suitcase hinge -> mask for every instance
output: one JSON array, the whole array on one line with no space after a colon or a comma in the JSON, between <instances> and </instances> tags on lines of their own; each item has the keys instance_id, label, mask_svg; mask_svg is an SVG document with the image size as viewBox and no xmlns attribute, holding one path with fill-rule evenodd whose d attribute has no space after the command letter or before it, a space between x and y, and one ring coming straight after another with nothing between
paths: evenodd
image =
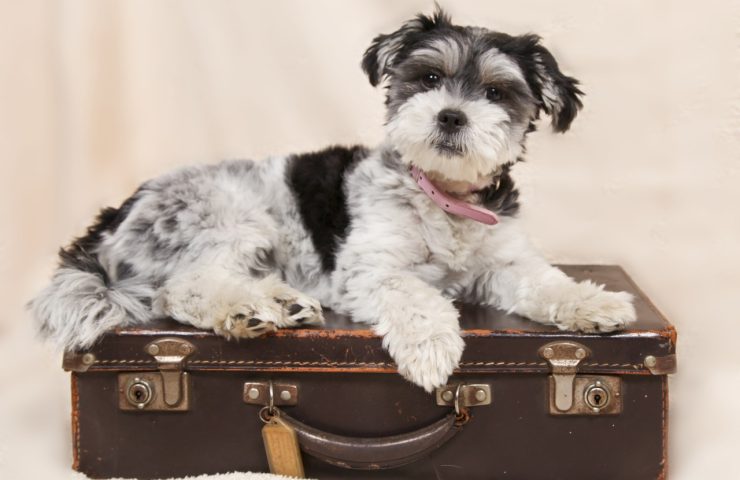
<instances>
[{"instance_id":1,"label":"suitcase hinge","mask_svg":"<svg viewBox=\"0 0 740 480\"><path fill-rule=\"evenodd\" d=\"M613 414L620 413L622 404L621 395L621 378L612 376L593 376L577 375L580 363L591 355L590 349L579 343L568 341L547 343L537 352L549 363L552 373L549 380L550 414L573 415Z\"/></svg>"},{"instance_id":2,"label":"suitcase hinge","mask_svg":"<svg viewBox=\"0 0 740 480\"><path fill-rule=\"evenodd\" d=\"M184 371L185 359L195 351L194 344L178 338L162 338L149 343L145 347L145 351L157 361L158 372L123 373L119 375L119 408L126 410L142 409L161 411L187 411L189 407L189 375Z\"/></svg>"}]
</instances>

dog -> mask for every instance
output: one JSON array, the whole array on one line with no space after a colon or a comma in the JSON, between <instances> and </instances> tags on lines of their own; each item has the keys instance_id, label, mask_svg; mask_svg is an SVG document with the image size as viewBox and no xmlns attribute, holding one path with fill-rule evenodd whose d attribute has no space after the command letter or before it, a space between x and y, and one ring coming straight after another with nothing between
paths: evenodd
<instances>
[{"instance_id":1,"label":"dog","mask_svg":"<svg viewBox=\"0 0 740 480\"><path fill-rule=\"evenodd\" d=\"M405 378L428 391L444 384L458 364L464 349L454 299L493 306L563 330L612 333L636 319L630 294L608 291L590 281L576 282L548 263L533 247L517 224L519 197L510 168L524 156L525 142L542 112L550 117L554 132L566 132L582 106L579 81L562 73L554 57L534 34L514 36L481 28L455 25L439 7L430 15L419 14L394 32L377 36L364 54L361 65L372 86L386 84L386 139L376 148L334 146L318 152L185 168L146 182L118 208L105 208L85 235L60 251L60 264L48 286L30 303L40 333L65 350L89 349L108 330L163 316L234 339L255 337L274 330L323 323L322 305L372 325Z\"/></svg>"}]
</instances>

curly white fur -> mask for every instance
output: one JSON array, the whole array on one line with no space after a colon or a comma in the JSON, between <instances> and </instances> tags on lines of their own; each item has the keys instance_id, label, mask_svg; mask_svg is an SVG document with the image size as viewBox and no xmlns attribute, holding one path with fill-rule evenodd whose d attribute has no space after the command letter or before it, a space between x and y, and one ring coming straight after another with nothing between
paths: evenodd
<instances>
[{"instance_id":1,"label":"curly white fur","mask_svg":"<svg viewBox=\"0 0 740 480\"><path fill-rule=\"evenodd\" d=\"M491 187L494 172L502 172L522 154L524 138L543 105L558 117L558 128L565 131L580 105L576 80L563 76L535 37L487 37L484 29L451 30L448 19L440 13L433 18L411 20L392 35L378 37L362 61L373 83L381 75L390 78L387 141L337 173L337 152L323 154L333 169L320 174L341 177L334 192L313 192L301 197L289 179L295 158L275 157L262 162L238 161L182 169L145 183L131 199L63 253L62 266L31 305L41 331L63 349L87 349L107 330L162 315L230 337L251 337L277 328L322 322L321 305L352 315L354 321L371 323L405 377L428 391L444 383L459 363L464 347L453 298L492 305L562 329L604 333L620 329L636 318L629 294L606 291L590 282L577 283L547 263L522 234L510 212L504 212L498 225L490 226L448 215L420 190L407 171L411 164L477 198L469 189ZM333 242L331 268L327 268L325 249L312 236L322 225L310 227L301 208L319 195L342 197L337 209L346 210L346 226L323 237L325 242ZM456 131L439 125L438 113L451 108L468 121ZM430 36L405 65L401 57L413 47L406 42L423 34ZM317 215L319 223L338 213L323 205ZM528 51L535 68L521 69L518 62ZM420 81L430 70L438 73L435 85ZM503 97L486 96L492 85L501 90ZM516 44L517 55L501 53ZM499 40L501 49L490 46Z\"/></svg>"}]
</instances>

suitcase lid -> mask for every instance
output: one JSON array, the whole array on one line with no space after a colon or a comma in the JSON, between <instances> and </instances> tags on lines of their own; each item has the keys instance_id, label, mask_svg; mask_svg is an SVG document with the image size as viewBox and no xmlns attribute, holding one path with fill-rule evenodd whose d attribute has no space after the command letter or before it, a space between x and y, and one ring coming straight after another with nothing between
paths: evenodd
<instances>
[{"instance_id":1,"label":"suitcase lid","mask_svg":"<svg viewBox=\"0 0 740 480\"><path fill-rule=\"evenodd\" d=\"M170 319L156 320L143 327L117 328L87 352L65 353L63 368L73 371L129 371L158 369L165 357L153 355L151 344L164 339L177 339L171 345L182 346L183 341L190 345L183 348L182 367L188 370L220 370L282 372L396 372L395 364L381 345L381 338L373 333L366 324L354 323L347 317L326 310L326 325L322 327L280 330L260 338L229 341L213 333L180 324ZM625 272L617 266L571 265L559 267L567 274L577 280L589 279L606 285L607 290L624 290L634 295L638 320L626 330L611 334L587 334L566 332L488 307L460 304L462 335L467 344L457 373L546 373L552 370L544 348L553 342L575 342L584 348L585 354L577 368L580 373L595 373L661 375L675 372L676 331Z\"/></svg>"}]
</instances>

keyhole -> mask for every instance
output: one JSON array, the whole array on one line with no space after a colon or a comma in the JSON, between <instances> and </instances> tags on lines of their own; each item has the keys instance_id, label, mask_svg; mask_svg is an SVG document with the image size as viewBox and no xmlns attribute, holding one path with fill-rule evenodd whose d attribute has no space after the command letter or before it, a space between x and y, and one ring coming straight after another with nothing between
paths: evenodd
<instances>
[{"instance_id":1,"label":"keyhole","mask_svg":"<svg viewBox=\"0 0 740 480\"><path fill-rule=\"evenodd\" d=\"M605 408L609 401L609 392L601 382L597 382L586 389L585 396L585 401L587 406L597 411L603 408Z\"/></svg>"},{"instance_id":2,"label":"keyhole","mask_svg":"<svg viewBox=\"0 0 740 480\"><path fill-rule=\"evenodd\" d=\"M135 378L133 383L128 387L127 398L130 403L139 408L142 408L152 400L152 389L150 384L145 380Z\"/></svg>"}]
</instances>

